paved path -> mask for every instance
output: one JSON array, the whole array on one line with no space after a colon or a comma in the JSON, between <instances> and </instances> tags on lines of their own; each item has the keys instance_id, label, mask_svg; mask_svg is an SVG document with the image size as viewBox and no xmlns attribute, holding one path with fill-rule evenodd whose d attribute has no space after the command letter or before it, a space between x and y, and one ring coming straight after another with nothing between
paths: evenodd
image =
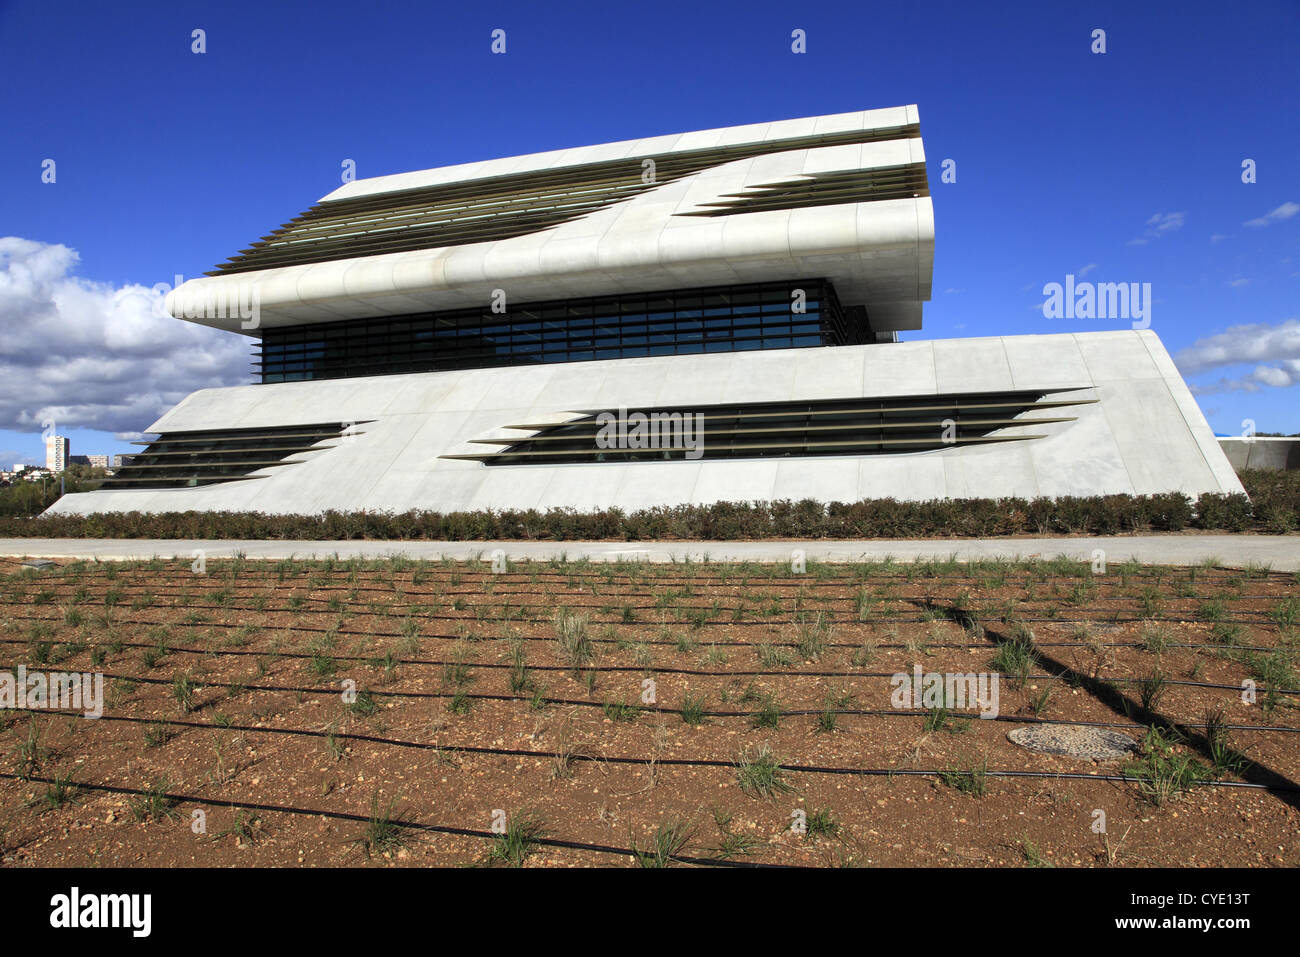
<instances>
[{"instance_id":1,"label":"paved path","mask_svg":"<svg viewBox=\"0 0 1300 957\"><path fill-rule=\"evenodd\" d=\"M585 559L596 561L641 560L660 562L691 560L789 562L795 549L802 549L808 560L829 561L879 560L889 556L900 561L955 557L961 561L995 558L1054 558L1062 555L1092 562L1095 549L1103 549L1107 562L1138 561L1157 564L1192 565L1213 558L1225 566L1268 565L1279 571L1300 571L1300 536L1218 535L1172 535L1050 538L897 540L656 542L515 542L199 540L81 539L0 539L0 556L102 559L192 558L194 550L202 550L207 558L232 557L240 552L251 559L350 557L380 558L398 554L417 559L487 559L499 548L512 560Z\"/></svg>"}]
</instances>

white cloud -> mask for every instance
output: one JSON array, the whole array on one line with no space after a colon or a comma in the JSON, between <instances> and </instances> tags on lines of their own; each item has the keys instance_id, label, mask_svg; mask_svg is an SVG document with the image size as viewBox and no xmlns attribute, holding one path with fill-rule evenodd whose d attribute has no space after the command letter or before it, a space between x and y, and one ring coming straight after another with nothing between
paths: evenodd
<instances>
[{"instance_id":1,"label":"white cloud","mask_svg":"<svg viewBox=\"0 0 1300 957\"><path fill-rule=\"evenodd\" d=\"M1225 234L1216 233L1211 235L1210 240L1211 243L1216 244L1229 237Z\"/></svg>"},{"instance_id":2,"label":"white cloud","mask_svg":"<svg viewBox=\"0 0 1300 957\"><path fill-rule=\"evenodd\" d=\"M1278 324L1261 323L1231 327L1220 333L1198 340L1190 346L1178 352L1174 359L1180 371L1187 376L1236 365L1255 364L1255 368L1245 375L1237 378L1221 378L1215 383L1193 386L1191 391L1201 394L1229 391L1257 391L1266 386L1282 388L1300 383L1300 319L1290 319Z\"/></svg>"},{"instance_id":3,"label":"white cloud","mask_svg":"<svg viewBox=\"0 0 1300 957\"><path fill-rule=\"evenodd\" d=\"M5 345L0 361L0 427L35 432L50 418L58 428L86 428L136 434L183 397L196 389L249 382L250 339L165 316L158 291L134 284L121 287L74 277L79 254L65 246L12 237L0 237L0 333Z\"/></svg>"},{"instance_id":4,"label":"white cloud","mask_svg":"<svg viewBox=\"0 0 1300 957\"><path fill-rule=\"evenodd\" d=\"M1079 269L1076 274L1078 278L1082 278L1092 271L1099 267L1097 263L1090 263Z\"/></svg>"},{"instance_id":5,"label":"white cloud","mask_svg":"<svg viewBox=\"0 0 1300 957\"><path fill-rule=\"evenodd\" d=\"M1177 366L1184 375L1191 375L1217 368L1238 364L1286 359L1300 359L1300 319L1293 318L1277 324L1262 323L1234 326L1214 335L1200 339L1174 356Z\"/></svg>"},{"instance_id":6,"label":"white cloud","mask_svg":"<svg viewBox=\"0 0 1300 957\"><path fill-rule=\"evenodd\" d=\"M1182 228L1185 221L1186 212L1176 212L1172 213L1156 213L1147 220L1145 224L1146 228L1140 236L1128 241L1128 245L1144 245Z\"/></svg>"},{"instance_id":7,"label":"white cloud","mask_svg":"<svg viewBox=\"0 0 1300 957\"><path fill-rule=\"evenodd\" d=\"M1247 227L1258 228L1289 219L1300 213L1300 204L1293 202L1286 202L1260 217L1248 221L1243 224Z\"/></svg>"},{"instance_id":8,"label":"white cloud","mask_svg":"<svg viewBox=\"0 0 1300 957\"><path fill-rule=\"evenodd\" d=\"M1284 388L1300 384L1300 360L1291 359L1282 362L1276 366L1259 365L1244 376L1232 379L1223 377L1212 383L1204 385L1191 385L1191 390L1194 394L1203 395L1234 391L1257 392L1265 387Z\"/></svg>"},{"instance_id":9,"label":"white cloud","mask_svg":"<svg viewBox=\"0 0 1300 957\"><path fill-rule=\"evenodd\" d=\"M1237 278L1239 279L1230 280L1228 283L1229 286L1235 288L1249 284L1252 280L1248 278Z\"/></svg>"}]
</instances>

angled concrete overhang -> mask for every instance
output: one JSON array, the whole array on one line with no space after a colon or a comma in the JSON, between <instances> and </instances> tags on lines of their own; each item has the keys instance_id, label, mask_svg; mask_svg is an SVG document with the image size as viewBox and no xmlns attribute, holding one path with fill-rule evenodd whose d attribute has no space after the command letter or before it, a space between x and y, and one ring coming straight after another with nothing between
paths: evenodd
<instances>
[{"instance_id":1,"label":"angled concrete overhang","mask_svg":"<svg viewBox=\"0 0 1300 957\"><path fill-rule=\"evenodd\" d=\"M204 278L192 279L167 295L166 308L177 317L236 332L251 332L244 315L256 305L258 326L289 325L482 306L500 289L514 302L770 280L774 276L820 275L831 280L845 306L866 305L872 328L881 333L920 328L922 303L930 298L934 247L934 220L915 105L685 133L501 159L354 181L325 196L308 212L266 236Z\"/></svg>"}]
</instances>

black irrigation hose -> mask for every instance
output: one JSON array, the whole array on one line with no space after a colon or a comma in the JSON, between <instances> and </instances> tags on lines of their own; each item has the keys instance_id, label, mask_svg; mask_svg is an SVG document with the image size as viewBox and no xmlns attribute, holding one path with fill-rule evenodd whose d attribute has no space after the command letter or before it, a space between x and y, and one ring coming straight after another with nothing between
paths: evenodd
<instances>
[{"instance_id":1,"label":"black irrigation hose","mask_svg":"<svg viewBox=\"0 0 1300 957\"><path fill-rule=\"evenodd\" d=\"M147 791L122 786L71 781L61 782L38 776L26 777L0 771L0 779L51 784L67 784L75 788L115 794L163 798L175 804L186 803L265 812L328 818L365 824L372 822L370 815L213 798L171 792ZM490 831L432 824L395 817L389 822L394 826L412 830L456 836L495 840L501 836ZM539 834L530 838L530 843L555 848L586 851L635 858L633 849L547 837ZM752 861L740 861L722 858L703 858L681 855L668 855L674 862L706 866L759 869L783 869L796 866Z\"/></svg>"},{"instance_id":2,"label":"black irrigation hose","mask_svg":"<svg viewBox=\"0 0 1300 957\"><path fill-rule=\"evenodd\" d=\"M148 621L132 618L116 619L112 624L163 627L238 629L251 628L258 632L278 631L283 632L330 633L379 638L404 638L464 640L466 636L446 633L419 633L409 636L402 632L379 632L296 624L288 626L243 624L230 622L206 622L193 624L182 622ZM1223 650L1227 646L1237 651L1275 651L1277 646L1212 643L1170 643L1166 646L1171 648ZM956 649L988 648L986 642L926 642L925 648ZM555 641L554 635L514 635L486 636L480 640L513 640L543 642ZM696 642L710 646L751 648L756 647L752 642L737 640ZM1082 642L1047 642L1034 640L1037 647L1084 648L1094 645ZM10 615L7 620L61 624L60 619L26 615ZM1146 648L1142 642L1099 642L1098 646L1108 648ZM904 649L910 646L904 642L882 642L872 645L876 649ZM861 642L825 642L828 648L860 648ZM670 640L644 639L638 643L650 645L676 646L677 642ZM623 639L602 638L591 636L591 643L616 644ZM38 639L0 639L0 643L24 644ZM933 619L883 619L892 622L919 622ZM148 644L126 642L126 647L154 647ZM778 647L796 647L790 643L777 642ZM545 625L543 621L531 620L527 624ZM511 618L508 622L526 623Z\"/></svg>"},{"instance_id":3,"label":"black irrigation hose","mask_svg":"<svg viewBox=\"0 0 1300 957\"><path fill-rule=\"evenodd\" d=\"M667 674L694 677L734 677L891 678L901 672L794 671L739 670L723 671L655 666L649 668L637 665L585 665L576 670L599 673L622 673ZM318 655L299 652L262 652L238 649L211 650L167 647L166 653L182 653L218 656L268 656L296 660L311 660ZM507 669L515 667L512 663L459 661L453 660L394 658L393 665L425 665L432 666L463 665L468 668ZM1161 682L1166 686L1179 686L1218 690L1242 691L1241 684L1225 684L1166 678ZM370 655L322 655L334 661L355 661L378 667L385 662ZM539 665L524 663L529 671L550 672L573 672L575 667L564 665ZM1096 680L1118 683L1139 683L1146 679L1095 675ZM1270 689L1256 687L1258 693L1286 695L1300 695L1300 689ZM1057 681L1058 676L1047 673L1026 675L1023 680ZM156 646L145 643L124 643L125 647L152 648ZM22 639L0 639L0 644L25 644ZM1006 673L996 672L1003 678L1009 677Z\"/></svg>"},{"instance_id":4,"label":"black irrigation hose","mask_svg":"<svg viewBox=\"0 0 1300 957\"><path fill-rule=\"evenodd\" d=\"M567 756L552 752L468 745L436 744L351 732L334 732L305 729L228 724L222 725L178 719L105 714L94 720L111 721L150 725L160 724L202 730L246 732L317 738L331 738L415 749L486 755L557 759ZM1014 724L1074 726L1135 731L1139 728L1132 723L1081 721L1013 715L1000 715L990 720ZM623 764L661 763L672 766L693 766L699 763L696 759L666 759L567 755L570 759ZM875 711L861 710L835 712L841 714L865 716L923 718L930 716L924 711L892 709ZM1237 731L1300 734L1300 728L1277 726L1223 725L1219 728L1224 731ZM32 717L43 714L81 717L81 712L58 709L42 709L18 708ZM821 711L783 711L780 716L821 714ZM1186 724L1185 728L1207 730L1210 725ZM737 716L751 713L743 712L712 713Z\"/></svg>"},{"instance_id":5,"label":"black irrigation hose","mask_svg":"<svg viewBox=\"0 0 1300 957\"><path fill-rule=\"evenodd\" d=\"M1213 624L1222 623L1268 625L1277 623L1268 614L1255 617L1235 616L1218 616L1211 618L1184 616L1153 618L1149 616L1121 616L1114 614L1109 617L1013 616L1019 621L1040 623L1083 624L1121 624L1155 621L1171 624ZM705 618L678 616L671 620L634 620L590 618L588 624L612 624L630 627L657 627L668 625L752 627L771 625L791 626L800 622L769 618L751 619ZM374 617L397 618L391 611L352 610L340 611L285 608L259 608L224 605L188 604L184 608L230 612L251 611L260 614L344 614L355 618ZM827 625L922 623L936 620L928 617L881 616L843 618L819 615L821 622ZM413 615L408 613L401 617L408 619L461 622L474 624L524 622L523 618L495 616L469 617L426 612ZM712 611L702 606L671 606L674 611L689 610ZM602 605L570 605L564 608L601 609ZM637 606L636 610L666 610L655 606ZM545 620L529 617L526 622L542 624ZM175 610L175 606L159 606L159 610ZM1001 619L1002 615L994 614L985 618ZM898 599L911 602L915 599Z\"/></svg>"},{"instance_id":6,"label":"black irrigation hose","mask_svg":"<svg viewBox=\"0 0 1300 957\"><path fill-rule=\"evenodd\" d=\"M363 692L371 697L402 698L420 700L454 699L459 697L465 700L529 703L530 699L511 694L457 692L394 691L366 687L357 689L358 694ZM195 688L224 688L229 690L337 696L343 693L341 688L328 688L249 684L209 681L194 679ZM780 716L806 716L830 713L841 716L929 716L930 710L914 711L899 709L814 708L781 710ZM549 697L538 695L537 700L549 706L580 707L604 710L609 702ZM103 677L128 682L172 686L174 679L133 676L104 672ZM704 717L755 719L759 713L751 711L701 709L697 713ZM652 707L635 706L649 714L683 715L685 709L656 705ZM1036 719L1043 723L1086 724L1062 719ZM989 720L1029 722L1016 716L998 716ZM1255 730L1255 726L1241 726L1241 730ZM1180 724L1184 728L1203 727L1198 725ZM1135 727L1117 723L1116 727ZM1238 691L1237 686L1225 686Z\"/></svg>"},{"instance_id":7,"label":"black irrigation hose","mask_svg":"<svg viewBox=\"0 0 1300 957\"><path fill-rule=\"evenodd\" d=\"M1083 780L1130 783L1142 783L1143 778L1122 774L1092 774L1080 772L989 770L866 768L851 768L831 766L776 764L778 770L794 773L879 777L913 776L942 778L946 776L957 775L1005 778ZM735 768L737 763L716 759L637 759L622 757L603 757L574 754L566 756L509 749L504 749L492 753L530 757L566 757L570 760L617 764ZM1226 781L1215 779L1201 779L1194 782L1194 786L1221 787L1290 792L1300 792L1300 785ZM330 816L331 812L324 812L257 805L231 801L207 800L193 796L164 794L168 799L270 811L281 810L290 813L319 814ZM72 781L75 786L144 796L152 792L116 788L108 785L89 785ZM45 778L33 777L25 779L18 775L0 772L0 778L12 780L28 780L52 784L57 782ZM349 819L368 822L370 817L362 815L348 815ZM473 836L496 837L490 832L470 831ZM630 849L615 848L610 851L631 856ZM427 826L431 829L443 829L437 826ZM428 745L435 751L438 746ZM446 833L462 833L458 830Z\"/></svg>"}]
</instances>

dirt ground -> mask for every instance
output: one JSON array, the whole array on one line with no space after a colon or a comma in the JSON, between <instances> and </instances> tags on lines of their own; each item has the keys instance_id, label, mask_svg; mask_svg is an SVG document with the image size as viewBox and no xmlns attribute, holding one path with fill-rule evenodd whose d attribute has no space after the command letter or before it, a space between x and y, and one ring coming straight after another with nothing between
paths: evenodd
<instances>
[{"instance_id":1,"label":"dirt ground","mask_svg":"<svg viewBox=\"0 0 1300 957\"><path fill-rule=\"evenodd\" d=\"M35 707L0 710L0 855L7 866L627 865L656 864L987 866L1294 866L1300 863L1300 723L1296 671L1300 583L1270 570L1112 565L1101 574L1071 561L836 565L782 565L518 563L496 573L488 563L236 561L189 562L67 563L39 571L0 561L0 669L104 674L103 717ZM1010 731L1043 722L1095 724L1124 731L1143 746L1138 758L1104 762L1028 751L1007 739ZM893 674L1000 672L997 720L982 720L974 708L897 707Z\"/></svg>"}]
</instances>

